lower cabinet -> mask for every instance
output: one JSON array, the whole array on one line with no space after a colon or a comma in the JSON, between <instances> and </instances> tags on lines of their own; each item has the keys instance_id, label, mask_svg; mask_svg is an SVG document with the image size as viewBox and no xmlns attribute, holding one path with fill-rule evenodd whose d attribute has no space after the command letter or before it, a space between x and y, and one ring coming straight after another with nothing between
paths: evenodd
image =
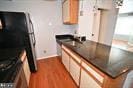
<instances>
[{"instance_id":1,"label":"lower cabinet","mask_svg":"<svg viewBox=\"0 0 133 88\"><path fill-rule=\"evenodd\" d=\"M25 60L23 62L23 68L26 79L26 81L29 87L30 76L31 74L28 62L27 57L25 57Z\"/></svg>"},{"instance_id":2,"label":"lower cabinet","mask_svg":"<svg viewBox=\"0 0 133 88\"><path fill-rule=\"evenodd\" d=\"M30 70L29 65L26 54L26 51L24 51L21 57L21 61L23 62L22 66L23 70L26 80L28 87L29 85L30 77L31 73Z\"/></svg>"},{"instance_id":3,"label":"lower cabinet","mask_svg":"<svg viewBox=\"0 0 133 88\"><path fill-rule=\"evenodd\" d=\"M79 81L80 79L79 80L80 74L80 68L79 64L76 63L73 59L73 57L70 57L70 73L72 77L78 86L79 86Z\"/></svg>"},{"instance_id":4,"label":"lower cabinet","mask_svg":"<svg viewBox=\"0 0 133 88\"><path fill-rule=\"evenodd\" d=\"M62 51L62 62L69 73L69 56L63 49Z\"/></svg>"},{"instance_id":5,"label":"lower cabinet","mask_svg":"<svg viewBox=\"0 0 133 88\"><path fill-rule=\"evenodd\" d=\"M82 69L81 72L81 78L80 81L81 79L80 84L80 88L102 88L89 74Z\"/></svg>"},{"instance_id":6,"label":"lower cabinet","mask_svg":"<svg viewBox=\"0 0 133 88\"><path fill-rule=\"evenodd\" d=\"M14 88L28 88L28 86L26 80L25 74L23 69L22 67L19 71L19 72L15 81L15 83Z\"/></svg>"},{"instance_id":7,"label":"lower cabinet","mask_svg":"<svg viewBox=\"0 0 133 88\"><path fill-rule=\"evenodd\" d=\"M94 66L78 55L74 52L70 50L70 49L63 45L62 46L62 62L75 82L77 84L78 88L123 88L123 84L128 72L127 72L116 78L115 79L108 76L102 72Z\"/></svg>"},{"instance_id":8,"label":"lower cabinet","mask_svg":"<svg viewBox=\"0 0 133 88\"><path fill-rule=\"evenodd\" d=\"M88 64L80 57L75 53L68 49L67 47L63 46L62 49L62 62L68 71L75 82L79 88L102 88L102 86L104 78L105 77L101 76L101 74L94 69Z\"/></svg>"}]
</instances>

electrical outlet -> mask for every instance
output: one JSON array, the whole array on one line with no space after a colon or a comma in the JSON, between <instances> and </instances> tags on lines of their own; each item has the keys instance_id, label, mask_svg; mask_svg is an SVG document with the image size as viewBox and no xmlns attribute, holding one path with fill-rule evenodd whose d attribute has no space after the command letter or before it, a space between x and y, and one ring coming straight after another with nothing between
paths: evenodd
<instances>
[{"instance_id":1,"label":"electrical outlet","mask_svg":"<svg viewBox=\"0 0 133 88\"><path fill-rule=\"evenodd\" d=\"M80 16L83 16L83 12L84 13L81 9L80 14Z\"/></svg>"},{"instance_id":2,"label":"electrical outlet","mask_svg":"<svg viewBox=\"0 0 133 88\"><path fill-rule=\"evenodd\" d=\"M42 52L47 53L47 51L45 50Z\"/></svg>"}]
</instances>

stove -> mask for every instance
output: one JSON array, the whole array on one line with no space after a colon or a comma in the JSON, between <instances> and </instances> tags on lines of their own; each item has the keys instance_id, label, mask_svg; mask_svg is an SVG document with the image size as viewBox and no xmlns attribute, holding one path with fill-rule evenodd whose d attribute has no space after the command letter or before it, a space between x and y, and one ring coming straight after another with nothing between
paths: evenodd
<instances>
[{"instance_id":1,"label":"stove","mask_svg":"<svg viewBox=\"0 0 133 88\"><path fill-rule=\"evenodd\" d=\"M22 63L20 57L21 52L25 49L17 48L12 48L10 49L0 49L0 83L12 83L15 78L16 74L19 69L18 69Z\"/></svg>"}]
</instances>

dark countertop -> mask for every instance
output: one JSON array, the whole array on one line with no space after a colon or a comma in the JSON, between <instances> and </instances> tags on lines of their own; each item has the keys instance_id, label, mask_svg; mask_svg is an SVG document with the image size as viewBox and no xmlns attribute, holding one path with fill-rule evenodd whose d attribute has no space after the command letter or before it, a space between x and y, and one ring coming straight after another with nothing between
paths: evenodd
<instances>
[{"instance_id":1,"label":"dark countertop","mask_svg":"<svg viewBox=\"0 0 133 88\"><path fill-rule=\"evenodd\" d=\"M13 64L15 65L10 69L5 70L7 71L1 72L0 70L0 83L13 83L14 82L16 77L18 73L20 68L21 68L22 64L20 57L21 57L21 52L22 54L24 50L23 46L22 48L4 48L6 49L2 48L0 50L0 64L4 63L4 61L5 61L10 58L10 59L14 58L14 57L18 59L17 61L16 59L17 64Z\"/></svg>"},{"instance_id":2,"label":"dark countertop","mask_svg":"<svg viewBox=\"0 0 133 88\"><path fill-rule=\"evenodd\" d=\"M62 38L57 38L59 37L57 35L56 38L57 42L64 45L79 55L88 62L97 68L101 71L105 73L109 76L113 78L115 78L122 74L123 73L133 69L133 52L130 52L117 48L102 44L91 41L88 40L81 43L81 42L74 41L70 38L71 39L65 38L63 40L63 36ZM63 35L59 36L61 37Z\"/></svg>"}]
</instances>

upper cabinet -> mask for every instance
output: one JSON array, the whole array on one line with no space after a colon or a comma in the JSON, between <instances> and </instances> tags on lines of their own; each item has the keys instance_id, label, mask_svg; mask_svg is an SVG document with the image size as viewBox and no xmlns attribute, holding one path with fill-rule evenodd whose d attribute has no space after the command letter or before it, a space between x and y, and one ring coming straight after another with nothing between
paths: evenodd
<instances>
[{"instance_id":1,"label":"upper cabinet","mask_svg":"<svg viewBox=\"0 0 133 88\"><path fill-rule=\"evenodd\" d=\"M66 24L78 24L78 14L79 4L79 0L64 0L62 8L63 10L62 9L63 18L62 16L63 20L63 23Z\"/></svg>"}]
</instances>

